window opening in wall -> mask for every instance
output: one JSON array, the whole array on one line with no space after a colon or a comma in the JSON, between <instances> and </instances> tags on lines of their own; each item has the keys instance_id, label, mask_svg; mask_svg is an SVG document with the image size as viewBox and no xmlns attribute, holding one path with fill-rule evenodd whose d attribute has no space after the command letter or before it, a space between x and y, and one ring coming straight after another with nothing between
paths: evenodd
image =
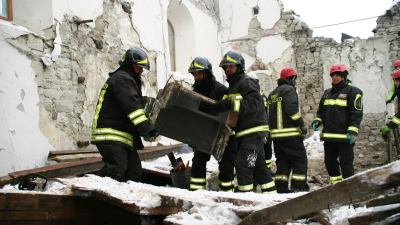
<instances>
[{"instance_id":1,"label":"window opening in wall","mask_svg":"<svg viewBox=\"0 0 400 225\"><path fill-rule=\"evenodd\" d=\"M12 0L0 0L0 19L11 20L12 20Z\"/></svg>"},{"instance_id":2,"label":"window opening in wall","mask_svg":"<svg viewBox=\"0 0 400 225\"><path fill-rule=\"evenodd\" d=\"M174 29L171 23L168 20L168 32L169 50L171 66L171 71L176 71L176 62L175 45L175 34Z\"/></svg>"}]
</instances>

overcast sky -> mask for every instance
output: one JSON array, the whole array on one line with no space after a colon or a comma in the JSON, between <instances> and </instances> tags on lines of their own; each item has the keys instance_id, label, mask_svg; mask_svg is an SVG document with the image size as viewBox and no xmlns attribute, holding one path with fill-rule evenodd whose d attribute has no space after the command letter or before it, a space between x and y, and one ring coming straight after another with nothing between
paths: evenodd
<instances>
[{"instance_id":1,"label":"overcast sky","mask_svg":"<svg viewBox=\"0 0 400 225\"><path fill-rule=\"evenodd\" d=\"M285 10L292 9L299 15L301 20L307 23L311 28L314 27L331 24L360 19L376 16L383 15L387 9L389 9L394 3L400 0L317 0L282 0ZM331 37L340 42L342 32L353 36L357 36L361 38L367 38L373 35L372 31L376 25L376 18L367 20L322 28L315 28L314 31L313 36L320 36Z\"/></svg>"}]
</instances>

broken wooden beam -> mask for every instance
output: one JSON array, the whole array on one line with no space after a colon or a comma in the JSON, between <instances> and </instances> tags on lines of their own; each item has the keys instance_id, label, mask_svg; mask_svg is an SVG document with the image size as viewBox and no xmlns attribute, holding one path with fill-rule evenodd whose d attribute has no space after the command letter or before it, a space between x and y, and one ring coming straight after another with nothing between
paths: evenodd
<instances>
[{"instance_id":1,"label":"broken wooden beam","mask_svg":"<svg viewBox=\"0 0 400 225\"><path fill-rule=\"evenodd\" d=\"M395 161L393 163L380 167L369 170L346 179L336 184L325 187L298 197L252 213L239 224L244 225L259 225L268 224L281 221L292 218L298 218L302 216L340 205L356 203L376 197L383 193L386 189L391 188L400 184L400 161Z\"/></svg>"},{"instance_id":2,"label":"broken wooden beam","mask_svg":"<svg viewBox=\"0 0 400 225\"><path fill-rule=\"evenodd\" d=\"M400 212L400 207L394 207L396 208L392 208L378 211L371 212L367 214L369 215L364 215L356 217L353 217L348 219L349 225L366 225L371 224L375 222L381 221L391 216Z\"/></svg>"},{"instance_id":3,"label":"broken wooden beam","mask_svg":"<svg viewBox=\"0 0 400 225\"><path fill-rule=\"evenodd\" d=\"M382 197L375 199L372 200L366 203L366 206L369 207L373 207L386 205L400 203L400 194L396 193L397 194L386 195Z\"/></svg>"},{"instance_id":4,"label":"broken wooden beam","mask_svg":"<svg viewBox=\"0 0 400 225\"><path fill-rule=\"evenodd\" d=\"M32 192L17 193L13 192L5 193L0 192L0 224L5 225L47 224L104 224L104 221L108 221L109 224L124 224L128 221L140 221L139 217L125 211L106 202L95 199L69 195L60 195Z\"/></svg>"},{"instance_id":5,"label":"broken wooden beam","mask_svg":"<svg viewBox=\"0 0 400 225\"><path fill-rule=\"evenodd\" d=\"M101 157L96 157L82 160L78 160L69 162L61 163L54 165L31 169L14 172L8 174L8 176L0 177L0 187L6 184L11 183L14 179L31 174L35 174L35 173L43 175L49 178L61 177L76 176L97 171L105 164L102 161ZM183 146L183 144L175 144L177 145L159 146L155 146L147 147L143 150L138 151L141 160L147 160L157 158L166 154L172 151L176 151L180 150ZM146 170L151 173L153 171ZM165 174L162 176L166 176Z\"/></svg>"}]
</instances>

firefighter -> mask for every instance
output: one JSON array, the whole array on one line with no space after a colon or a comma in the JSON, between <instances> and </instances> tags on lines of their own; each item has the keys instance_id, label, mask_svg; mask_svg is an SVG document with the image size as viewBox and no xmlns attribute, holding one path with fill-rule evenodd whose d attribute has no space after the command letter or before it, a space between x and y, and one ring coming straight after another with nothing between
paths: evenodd
<instances>
[{"instance_id":1,"label":"firefighter","mask_svg":"<svg viewBox=\"0 0 400 225\"><path fill-rule=\"evenodd\" d=\"M149 63L147 54L141 48L131 48L126 51L120 62L120 66L113 72L109 73L109 77L101 90L95 112L93 121L91 142L96 145L101 155L105 166L99 171L98 175L110 177L118 181L125 181L129 180L136 181L141 181L142 171L141 162L139 158L137 150L143 149L143 145L140 136L144 137L146 141L158 136L158 132L151 126L148 118L145 114L142 103L141 80L141 75L144 69L149 70Z\"/></svg>"},{"instance_id":2,"label":"firefighter","mask_svg":"<svg viewBox=\"0 0 400 225\"><path fill-rule=\"evenodd\" d=\"M392 102L396 96L397 95L395 89L396 89L395 84L394 82L391 82L391 87L390 85L389 92L387 97L386 104L387 104ZM394 72L395 71L400 69L400 58L399 60L395 60L393 63Z\"/></svg>"},{"instance_id":3,"label":"firefighter","mask_svg":"<svg viewBox=\"0 0 400 225\"><path fill-rule=\"evenodd\" d=\"M214 100L220 100L228 92L228 88L216 81L212 71L212 66L206 57L196 57L190 65L188 72L194 76L195 82L193 86L194 91ZM232 162L234 161L235 145L235 138L230 138L221 160L219 163L219 187L221 191L234 192L234 165ZM210 154L194 150L194 156L192 160L192 166L190 184L190 190L206 190L206 165L210 158ZM200 105L199 111L200 110L209 114L216 115L216 111Z\"/></svg>"},{"instance_id":4,"label":"firefighter","mask_svg":"<svg viewBox=\"0 0 400 225\"><path fill-rule=\"evenodd\" d=\"M397 112L386 125L382 126L380 130L383 136L387 136L390 131L390 129L394 129L398 127L400 124L400 101L398 101L398 108ZM395 97L396 95L399 100L400 94L400 69L396 70L392 73L393 82L395 86Z\"/></svg>"},{"instance_id":5,"label":"firefighter","mask_svg":"<svg viewBox=\"0 0 400 225\"><path fill-rule=\"evenodd\" d=\"M270 137L273 142L277 169L275 175L275 182L278 193L288 193L294 191L308 191L307 178L307 159L306 150L304 146L303 139L307 132L307 129L299 111L299 107L298 96L296 92L296 88L297 71L290 66L281 70L280 77L278 80L278 87L269 94L267 101L267 106L269 109L269 117ZM291 183L291 189L287 186ZM291 179L289 179L291 172L292 174Z\"/></svg>"},{"instance_id":6,"label":"firefighter","mask_svg":"<svg viewBox=\"0 0 400 225\"><path fill-rule=\"evenodd\" d=\"M322 140L324 140L325 165L330 177L330 182L334 184L354 174L354 169L353 165L354 157L354 144L355 144L363 114L363 109L362 98L363 94L360 89L352 85L350 80L346 79L349 73L346 65L342 64L335 64L331 66L329 73L332 80L332 88L325 90L319 104L317 116L312 123L312 130L317 131L319 126L323 125L323 129L321 135Z\"/></svg>"},{"instance_id":7,"label":"firefighter","mask_svg":"<svg viewBox=\"0 0 400 225\"><path fill-rule=\"evenodd\" d=\"M254 181L259 184L263 193L268 193L275 192L275 185L270 173L265 166L265 161L263 147L268 129L265 110L263 106L263 101L260 92L260 87L257 80L248 77L245 73L245 61L241 54L233 51L228 51L223 57L220 64L226 74L229 85L228 95L224 99L219 101L216 107L218 111L232 111L238 113L238 118L236 126L234 129L238 147L234 163L235 167L239 192L248 192L254 190Z\"/></svg>"}]
</instances>

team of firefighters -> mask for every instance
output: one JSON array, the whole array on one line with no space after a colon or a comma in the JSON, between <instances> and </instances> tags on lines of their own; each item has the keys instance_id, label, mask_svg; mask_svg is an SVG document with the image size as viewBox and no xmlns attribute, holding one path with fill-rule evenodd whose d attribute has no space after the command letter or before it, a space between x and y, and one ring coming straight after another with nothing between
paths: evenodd
<instances>
[{"instance_id":1,"label":"team of firefighters","mask_svg":"<svg viewBox=\"0 0 400 225\"><path fill-rule=\"evenodd\" d=\"M199 110L212 114L229 111L236 112L238 116L237 123L227 145L219 165L219 187L221 191L232 191L247 192L259 189L262 193L286 193L310 190L307 181L307 154L303 143L307 130L299 109L299 102L296 90L297 71L289 66L281 70L277 87L266 97L260 89L259 81L245 74L245 60L239 52L228 51L218 65L224 70L229 87L224 86L215 79L211 64L206 57L197 57L191 62L188 71L196 79L192 90L216 101L216 104L201 102ZM142 174L141 163L137 150L143 149L142 138L147 141L153 141L158 135L157 130L152 126L145 112L141 88L141 75L144 69L149 70L148 55L141 48L130 48L122 57L119 68L111 72L100 93L94 116L91 142L97 146L105 164L97 175L108 176L119 181L140 181ZM352 85L348 77L349 71L345 64L333 64L329 71L333 86L325 91L319 103L317 114L311 125L312 131L318 131L322 126L321 137L324 141L325 165L332 183L336 183L354 174L354 144L358 135L363 114L362 90ZM210 155L194 149L190 185L190 190L206 190L206 165ZM400 59L394 62L393 87L388 99L388 103L400 95ZM385 136L400 124L400 111L379 131ZM271 169L272 144L275 153L276 161L276 171L273 179ZM237 187L233 184L236 170Z\"/></svg>"}]
</instances>

